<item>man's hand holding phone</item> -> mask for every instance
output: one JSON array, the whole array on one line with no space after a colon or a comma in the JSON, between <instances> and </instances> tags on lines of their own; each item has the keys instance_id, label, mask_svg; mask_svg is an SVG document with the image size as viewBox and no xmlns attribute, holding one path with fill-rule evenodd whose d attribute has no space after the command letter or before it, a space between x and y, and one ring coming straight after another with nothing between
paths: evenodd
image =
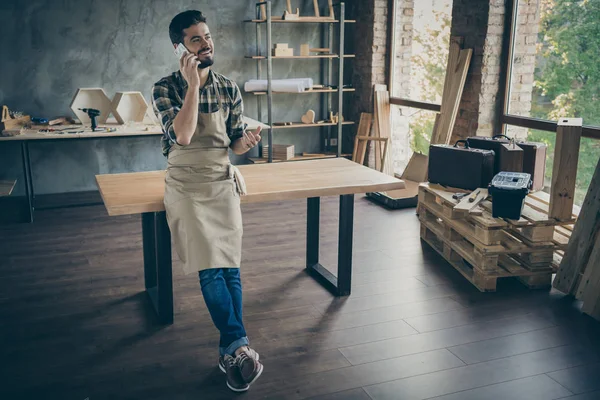
<instances>
[{"instance_id":1,"label":"man's hand holding phone","mask_svg":"<svg viewBox=\"0 0 600 400\"><path fill-rule=\"evenodd\" d=\"M190 53L187 51L181 51L181 48L178 48L180 54L182 54L179 60L180 67L180 71L187 82L189 86L198 89L200 86L200 79L198 71L198 66L200 62L195 54ZM178 47L183 45L179 43Z\"/></svg>"},{"instance_id":2,"label":"man's hand holding phone","mask_svg":"<svg viewBox=\"0 0 600 400\"><path fill-rule=\"evenodd\" d=\"M248 150L254 147L260 142L261 138L260 134L263 128L259 126L256 131L244 131L242 139L242 142L246 148Z\"/></svg>"}]
</instances>

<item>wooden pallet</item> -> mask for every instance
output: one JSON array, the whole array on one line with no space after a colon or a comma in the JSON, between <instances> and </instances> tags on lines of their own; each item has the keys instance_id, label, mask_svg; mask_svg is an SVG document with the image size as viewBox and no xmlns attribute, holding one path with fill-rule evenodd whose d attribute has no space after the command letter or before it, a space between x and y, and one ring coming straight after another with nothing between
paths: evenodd
<instances>
[{"instance_id":1,"label":"wooden pallet","mask_svg":"<svg viewBox=\"0 0 600 400\"><path fill-rule=\"evenodd\" d=\"M550 251L566 249L568 242L563 237L551 239L538 233L538 229L547 230L546 226L540 227L525 227L529 230L526 235L521 227L514 228L507 222L497 218L493 218L489 212L483 210L480 215L468 215L461 218L451 215L454 211L451 205L446 204L447 198L440 202L440 197L424 184L419 186L419 203L418 214L428 214L430 218L435 217L440 218L445 226L472 243L475 248L482 253L490 255L499 254L517 254L542 253Z\"/></svg>"},{"instance_id":2,"label":"wooden pallet","mask_svg":"<svg viewBox=\"0 0 600 400\"><path fill-rule=\"evenodd\" d=\"M461 274L479 290L483 292L495 292L498 279L510 277L516 278L530 289L550 288L552 276L552 270L542 271L531 271L525 268L510 256L505 254L498 256L495 266L485 265L485 271L478 267L476 257L462 241L454 241L446 239L440 229L433 224L424 221L421 226L421 239L427 243Z\"/></svg>"},{"instance_id":3,"label":"wooden pallet","mask_svg":"<svg viewBox=\"0 0 600 400\"><path fill-rule=\"evenodd\" d=\"M471 211L457 210L453 208L460 201L452 198L454 191L435 185L424 183L419 186L419 200L417 212L422 225L426 230L422 234L423 239L429 243L433 236L443 244L436 249L458 270L460 263L461 272L481 290L488 290L495 287L496 277L512 276L519 277L530 287L546 286L548 279L557 269L569 241L569 221L551 221L540 205L533 204L537 210L528 206L529 200L533 203L539 202L538 198L527 199L524 206L523 218L517 221L492 217L491 202L484 202ZM476 271L466 275L465 265ZM530 276L536 276L535 280Z\"/></svg>"}]
</instances>

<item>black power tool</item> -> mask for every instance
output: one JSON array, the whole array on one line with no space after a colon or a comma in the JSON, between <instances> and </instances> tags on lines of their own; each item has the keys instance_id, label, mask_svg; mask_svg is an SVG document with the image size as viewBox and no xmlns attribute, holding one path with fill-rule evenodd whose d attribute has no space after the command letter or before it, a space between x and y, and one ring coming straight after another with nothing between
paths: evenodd
<instances>
[{"instance_id":1,"label":"black power tool","mask_svg":"<svg viewBox=\"0 0 600 400\"><path fill-rule=\"evenodd\" d=\"M79 110L86 112L91 120L91 125L92 131L96 131L95 130L97 126L96 117L100 115L101 114L99 110L91 108L79 108Z\"/></svg>"}]
</instances>

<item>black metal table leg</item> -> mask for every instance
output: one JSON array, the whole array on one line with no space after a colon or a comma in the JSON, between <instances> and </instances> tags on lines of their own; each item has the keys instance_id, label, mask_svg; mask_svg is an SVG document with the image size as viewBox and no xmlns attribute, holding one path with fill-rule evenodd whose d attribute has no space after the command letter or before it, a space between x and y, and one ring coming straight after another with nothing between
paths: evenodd
<instances>
[{"instance_id":1,"label":"black metal table leg","mask_svg":"<svg viewBox=\"0 0 600 400\"><path fill-rule=\"evenodd\" d=\"M173 324L173 296L172 273L171 242L171 237L166 218L166 214L164 211L155 213L142 213L143 244L144 248L144 265L145 285L146 289L160 322L164 324Z\"/></svg>"},{"instance_id":2,"label":"black metal table leg","mask_svg":"<svg viewBox=\"0 0 600 400\"><path fill-rule=\"evenodd\" d=\"M336 296L346 296L351 294L352 261L353 229L354 195L340 195L339 228L338 259L338 275L337 277L320 264L318 260L319 248L320 198L309 198L307 206L307 271L312 276L331 292Z\"/></svg>"},{"instance_id":3,"label":"black metal table leg","mask_svg":"<svg viewBox=\"0 0 600 400\"><path fill-rule=\"evenodd\" d=\"M31 224L33 222L34 204L34 193L32 180L28 141L21 141L21 148L23 165L23 169L25 185L27 200L28 202L29 220Z\"/></svg>"}]
</instances>

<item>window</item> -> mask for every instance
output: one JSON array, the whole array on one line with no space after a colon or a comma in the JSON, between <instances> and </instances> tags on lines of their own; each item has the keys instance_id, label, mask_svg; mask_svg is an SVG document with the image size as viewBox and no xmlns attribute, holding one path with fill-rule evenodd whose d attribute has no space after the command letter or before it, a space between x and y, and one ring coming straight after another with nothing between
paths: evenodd
<instances>
[{"instance_id":1,"label":"window","mask_svg":"<svg viewBox=\"0 0 600 400\"><path fill-rule=\"evenodd\" d=\"M599 22L600 18L600 0L514 0L512 27L511 57L509 66L508 93L504 122L510 124L507 128L508 135L524 137L530 140L546 142L549 146L546 175L548 187L551 179L555 137L555 125L543 125L543 121L554 122L562 117L581 117L585 126L600 127L600 42ZM600 141L584 137L581 144L576 183L576 204L581 205L583 201L600 155ZM591 128L585 131L600 133L600 129Z\"/></svg>"},{"instance_id":2,"label":"window","mask_svg":"<svg viewBox=\"0 0 600 400\"><path fill-rule=\"evenodd\" d=\"M402 173L414 151L427 153L435 116L435 111L439 111L444 83L449 48L452 7L453 0L394 0L391 12L393 16L390 67L391 72L389 85L392 102L402 106L392 106L392 133L394 172L398 174Z\"/></svg>"}]
</instances>

